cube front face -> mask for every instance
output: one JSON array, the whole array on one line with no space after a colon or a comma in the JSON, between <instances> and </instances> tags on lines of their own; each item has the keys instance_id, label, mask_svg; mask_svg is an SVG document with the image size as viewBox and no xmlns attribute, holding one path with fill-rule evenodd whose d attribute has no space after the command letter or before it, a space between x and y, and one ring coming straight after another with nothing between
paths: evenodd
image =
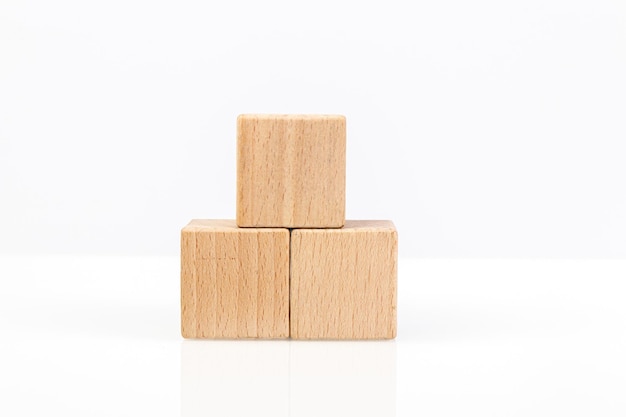
<instances>
[{"instance_id":1,"label":"cube front face","mask_svg":"<svg viewBox=\"0 0 626 417\"><path fill-rule=\"evenodd\" d=\"M393 223L385 221L348 221L343 229L329 230L292 230L291 235L291 286L290 307L291 311L290 334L293 339L393 339L396 335L397 263L397 234Z\"/></svg>"},{"instance_id":2,"label":"cube front face","mask_svg":"<svg viewBox=\"0 0 626 417\"><path fill-rule=\"evenodd\" d=\"M333 228L344 226L345 220L346 121L344 116L252 115L240 115L237 122L237 225L241 227Z\"/></svg>"},{"instance_id":3,"label":"cube front face","mask_svg":"<svg viewBox=\"0 0 626 417\"><path fill-rule=\"evenodd\" d=\"M181 231L181 325L183 338L289 338L289 231L285 229L238 229L234 221L222 220L194 220Z\"/></svg>"}]
</instances>

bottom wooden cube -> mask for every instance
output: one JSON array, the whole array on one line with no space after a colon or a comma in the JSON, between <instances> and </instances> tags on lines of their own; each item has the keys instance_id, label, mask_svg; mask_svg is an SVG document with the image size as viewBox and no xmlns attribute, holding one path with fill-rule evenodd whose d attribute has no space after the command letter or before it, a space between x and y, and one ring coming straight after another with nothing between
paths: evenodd
<instances>
[{"instance_id":1,"label":"bottom wooden cube","mask_svg":"<svg viewBox=\"0 0 626 417\"><path fill-rule=\"evenodd\" d=\"M181 231L181 331L184 338L288 338L289 332L289 230L276 228L237 228L234 220L193 220Z\"/></svg>"},{"instance_id":2,"label":"bottom wooden cube","mask_svg":"<svg viewBox=\"0 0 626 417\"><path fill-rule=\"evenodd\" d=\"M343 229L294 229L291 233L291 292L290 307L291 311L290 334L293 339L393 339L396 335L397 253L397 233L392 221L347 221Z\"/></svg>"}]
</instances>

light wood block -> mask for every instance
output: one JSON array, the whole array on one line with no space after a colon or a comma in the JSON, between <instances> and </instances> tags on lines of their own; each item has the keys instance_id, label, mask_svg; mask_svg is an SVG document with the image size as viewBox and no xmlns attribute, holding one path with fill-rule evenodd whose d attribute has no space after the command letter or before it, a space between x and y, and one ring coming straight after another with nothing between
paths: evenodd
<instances>
[{"instance_id":1,"label":"light wood block","mask_svg":"<svg viewBox=\"0 0 626 417\"><path fill-rule=\"evenodd\" d=\"M343 226L345 220L346 124L344 116L330 115L239 115L237 122L238 151L237 156L237 224L242 227L330 228Z\"/></svg>"},{"instance_id":2,"label":"light wood block","mask_svg":"<svg viewBox=\"0 0 626 417\"><path fill-rule=\"evenodd\" d=\"M289 334L289 231L285 229L239 229L233 220L193 220L181 231L181 325L183 338L287 338Z\"/></svg>"},{"instance_id":3,"label":"light wood block","mask_svg":"<svg viewBox=\"0 0 626 417\"><path fill-rule=\"evenodd\" d=\"M295 339L391 339L396 337L397 260L397 231L391 221L347 221L343 229L296 229L291 231L291 292L290 307L291 311L290 336Z\"/></svg>"}]
</instances>

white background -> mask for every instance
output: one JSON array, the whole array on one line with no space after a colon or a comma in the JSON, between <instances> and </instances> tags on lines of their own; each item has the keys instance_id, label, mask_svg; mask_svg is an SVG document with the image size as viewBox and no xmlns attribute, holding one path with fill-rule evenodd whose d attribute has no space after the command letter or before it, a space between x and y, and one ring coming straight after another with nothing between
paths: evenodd
<instances>
[{"instance_id":1,"label":"white background","mask_svg":"<svg viewBox=\"0 0 626 417\"><path fill-rule=\"evenodd\" d=\"M0 415L153 416L247 415L270 416L532 416L579 415L624 416L626 412L626 265L624 260L492 260L408 259L466 257L626 258L626 2L584 0L367 2L54 1L0 0ZM235 123L238 113L345 113L348 123L347 216L354 219L392 219L399 229L398 339L384 342L182 341L179 323L179 232L191 218L233 218L235 213Z\"/></svg>"},{"instance_id":2,"label":"white background","mask_svg":"<svg viewBox=\"0 0 626 417\"><path fill-rule=\"evenodd\" d=\"M0 257L0 275L12 278L0 282L0 416L197 416L329 417L502 416L588 416L623 417L626 413L626 303L626 262L622 260L402 260L399 265L398 338L391 341L340 342L278 341L183 341L179 335L178 257L85 257L63 256L31 257Z\"/></svg>"},{"instance_id":3,"label":"white background","mask_svg":"<svg viewBox=\"0 0 626 417\"><path fill-rule=\"evenodd\" d=\"M190 218L233 218L235 210L235 118L240 112L345 113L348 121L347 217L393 219L399 229L401 257L626 257L626 3L619 0L585 0L366 2L315 1L212 2L116 0L103 2L1 0L0 5L0 253L71 253L141 255L176 255L180 229Z\"/></svg>"}]
</instances>

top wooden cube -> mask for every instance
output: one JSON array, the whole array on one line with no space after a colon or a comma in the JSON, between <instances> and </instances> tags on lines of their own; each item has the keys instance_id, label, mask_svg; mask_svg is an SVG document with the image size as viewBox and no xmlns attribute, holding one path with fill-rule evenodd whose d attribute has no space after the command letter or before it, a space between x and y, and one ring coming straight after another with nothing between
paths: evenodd
<instances>
[{"instance_id":1,"label":"top wooden cube","mask_svg":"<svg viewBox=\"0 0 626 417\"><path fill-rule=\"evenodd\" d=\"M239 115L237 122L237 226L242 227L329 228L342 227L345 222L346 122L344 116L334 115Z\"/></svg>"}]
</instances>

